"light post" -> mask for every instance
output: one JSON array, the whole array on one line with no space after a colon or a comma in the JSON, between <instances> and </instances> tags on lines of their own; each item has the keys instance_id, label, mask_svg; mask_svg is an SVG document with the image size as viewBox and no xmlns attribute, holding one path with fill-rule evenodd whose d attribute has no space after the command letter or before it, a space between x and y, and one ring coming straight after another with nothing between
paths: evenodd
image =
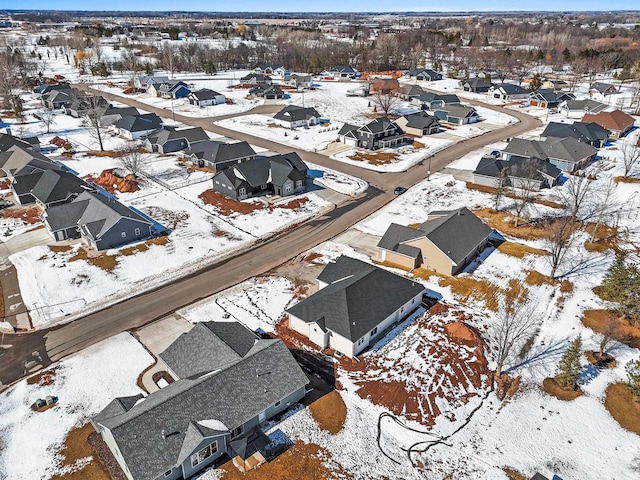
<instances>
[{"instance_id":1,"label":"light post","mask_svg":"<svg viewBox=\"0 0 640 480\"><path fill-rule=\"evenodd\" d=\"M432 156L429 156L429 162L428 167L427 178L428 182L430 180L431 166L431 160Z\"/></svg>"}]
</instances>

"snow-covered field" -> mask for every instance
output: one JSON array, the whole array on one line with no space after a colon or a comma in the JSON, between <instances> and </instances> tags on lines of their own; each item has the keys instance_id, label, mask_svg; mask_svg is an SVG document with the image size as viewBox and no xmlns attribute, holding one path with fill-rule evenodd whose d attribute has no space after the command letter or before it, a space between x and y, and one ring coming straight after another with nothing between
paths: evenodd
<instances>
[{"instance_id":1,"label":"snow-covered field","mask_svg":"<svg viewBox=\"0 0 640 480\"><path fill-rule=\"evenodd\" d=\"M313 126L308 129L302 128L298 128L294 130L288 129L275 124L272 117L265 115L253 114L217 121L216 124L229 129L257 136L283 144L309 151L316 151L323 150L330 143L336 140L338 131L342 124L338 122L337 126L333 121L329 126L321 125L317 125Z\"/></svg>"},{"instance_id":2,"label":"snow-covered field","mask_svg":"<svg viewBox=\"0 0 640 480\"><path fill-rule=\"evenodd\" d=\"M15 480L47 479L56 474L62 474L59 464L62 459L59 453L69 431L84 424L107 405L114 397L134 395L141 392L136 383L138 375L154 361L144 348L128 333L122 333L86 349L56 365L54 382L47 386L38 384L28 385L26 380L21 381L0 396L0 441L2 448L0 459L0 478ZM58 405L48 410L37 413L29 407L39 398L44 398L48 395L59 396Z\"/></svg>"}]
</instances>

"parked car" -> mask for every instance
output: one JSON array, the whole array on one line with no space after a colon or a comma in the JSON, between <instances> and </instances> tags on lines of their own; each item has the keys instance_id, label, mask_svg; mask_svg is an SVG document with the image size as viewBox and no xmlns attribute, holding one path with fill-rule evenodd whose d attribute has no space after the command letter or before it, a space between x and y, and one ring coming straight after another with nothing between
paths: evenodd
<instances>
[{"instance_id":1,"label":"parked car","mask_svg":"<svg viewBox=\"0 0 640 480\"><path fill-rule=\"evenodd\" d=\"M407 188L400 186L399 186L394 189L394 194L396 195L400 195L406 192L407 190Z\"/></svg>"}]
</instances>

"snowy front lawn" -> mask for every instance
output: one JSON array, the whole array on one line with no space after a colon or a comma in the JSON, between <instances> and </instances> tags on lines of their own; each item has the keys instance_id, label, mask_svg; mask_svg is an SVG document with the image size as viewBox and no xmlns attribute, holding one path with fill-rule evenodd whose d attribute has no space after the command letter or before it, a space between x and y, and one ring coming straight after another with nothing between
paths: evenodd
<instances>
[{"instance_id":1,"label":"snowy front lawn","mask_svg":"<svg viewBox=\"0 0 640 480\"><path fill-rule=\"evenodd\" d=\"M19 480L49 479L53 475L63 473L60 468L61 457L60 452L68 432L88 422L91 417L99 412L115 397L135 395L142 392L136 385L137 377L145 368L153 363L153 359L141 345L128 333L122 333L86 349L50 368L54 371L53 383L49 385L34 384L29 386L28 380L23 380L0 395L0 443L2 447L0 458L0 478ZM39 412L33 411L30 406L39 398L44 398L48 395L58 396L59 401L53 408ZM90 457L86 461L99 461Z\"/></svg>"}]
</instances>

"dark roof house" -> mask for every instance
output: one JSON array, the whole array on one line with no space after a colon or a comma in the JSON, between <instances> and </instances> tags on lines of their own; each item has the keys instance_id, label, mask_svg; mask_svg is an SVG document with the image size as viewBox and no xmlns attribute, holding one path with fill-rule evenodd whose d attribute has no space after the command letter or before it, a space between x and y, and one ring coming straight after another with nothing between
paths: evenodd
<instances>
[{"instance_id":1,"label":"dark roof house","mask_svg":"<svg viewBox=\"0 0 640 480\"><path fill-rule=\"evenodd\" d=\"M602 148L606 143L610 135L610 131L598 124L593 122L589 123L577 122L570 124L555 122L550 122L540 136L547 138L558 138L573 137L579 141L587 143L597 148Z\"/></svg>"}]
</instances>

